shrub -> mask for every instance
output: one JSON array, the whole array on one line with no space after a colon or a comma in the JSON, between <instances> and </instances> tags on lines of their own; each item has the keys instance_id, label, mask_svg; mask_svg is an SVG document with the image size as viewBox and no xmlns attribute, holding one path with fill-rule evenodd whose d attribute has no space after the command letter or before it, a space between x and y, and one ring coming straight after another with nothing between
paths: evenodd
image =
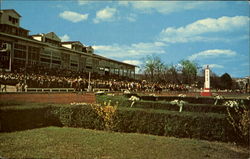
<instances>
[{"instance_id":1,"label":"shrub","mask_svg":"<svg viewBox=\"0 0 250 159\"><path fill-rule=\"evenodd\" d=\"M109 104L113 105L117 105L118 102L119 106L126 107L130 107L132 102L128 100L129 99L124 96L118 95L114 96L110 96L102 95L100 96L96 96L96 100L98 104L103 104L103 103L111 100L111 103Z\"/></svg>"},{"instance_id":2,"label":"shrub","mask_svg":"<svg viewBox=\"0 0 250 159\"><path fill-rule=\"evenodd\" d=\"M221 105L225 102L229 100L227 99L219 99L200 97L178 97L174 96L170 97L164 97L158 96L160 97L154 96L140 96L141 101L138 101L134 102L122 96L115 96L113 97L103 96L101 97L97 97L97 102L100 103L105 101L112 100L111 104L115 105L116 102L119 102L119 106L126 107L131 107L131 105L136 108L143 108L158 109L169 110L178 111L180 107L179 108L177 104L173 105L169 104L174 100L183 101L187 102L183 108L183 111L198 112L207 112L225 114L227 113L227 106ZM249 100L242 100L242 101L246 106L249 102ZM216 105L213 104L216 102ZM249 106L247 109L249 110Z\"/></svg>"},{"instance_id":3,"label":"shrub","mask_svg":"<svg viewBox=\"0 0 250 159\"><path fill-rule=\"evenodd\" d=\"M141 96L141 99L144 100L161 101L172 101L177 99L178 100L184 100L188 102L188 103L197 104L206 104L215 105L213 104L220 105L224 105L222 104L226 102L225 101L231 100L230 99L220 98L219 99L215 97L198 97L200 96L194 97L185 97L169 96L160 96L156 97L148 96ZM250 105L250 100L244 99L241 100L243 101L245 105Z\"/></svg>"},{"instance_id":4,"label":"shrub","mask_svg":"<svg viewBox=\"0 0 250 159\"><path fill-rule=\"evenodd\" d=\"M234 131L230 128L225 115L221 115L212 113L200 114L195 113L183 112L182 113L170 111L151 110L134 108L125 108L119 107L115 112L116 114L112 116L112 126L109 127L109 130L120 132L131 132L158 135L168 136L183 137L196 138L209 140L232 141L231 132ZM55 113L58 115L62 115L58 117L63 124L67 124L66 126L78 127L94 129L103 130L107 128L105 124L105 120L89 105L75 106L67 107L67 109L57 109L60 111L64 111L64 113ZM68 114L72 117L67 117L63 114ZM65 113L66 110L69 113ZM65 122L66 119L69 122Z\"/></svg>"},{"instance_id":5,"label":"shrub","mask_svg":"<svg viewBox=\"0 0 250 159\"><path fill-rule=\"evenodd\" d=\"M250 110L244 105L242 101L241 102L236 100L232 100L224 103L227 107L227 111L228 115L227 117L229 124L233 127L234 131L237 135L237 140L241 142L242 143L247 142L249 145L249 139L250 121Z\"/></svg>"},{"instance_id":6,"label":"shrub","mask_svg":"<svg viewBox=\"0 0 250 159\"><path fill-rule=\"evenodd\" d=\"M225 141L229 140L228 135L228 129L224 115L208 114L185 113L174 112L170 111L160 111L137 109L133 110L129 109L119 109L117 117L117 124L116 131L125 132L130 132L145 133L149 134L169 136L182 137L196 138L210 140L218 140Z\"/></svg>"},{"instance_id":7,"label":"shrub","mask_svg":"<svg viewBox=\"0 0 250 159\"><path fill-rule=\"evenodd\" d=\"M10 107L5 109L1 108L0 116L1 122L1 131L14 131L46 126L57 126L78 127L91 129L106 130L121 132L130 132L141 133L165 136L185 137L203 139L207 140L230 141L238 142L240 138L236 136L238 135L233 126L227 120L227 114L207 113L202 113L184 112L160 110L123 107L112 107L111 102L103 105L93 104L95 105L80 103L82 104L64 105L46 105L42 107L24 107L20 108ZM235 116L235 120L240 121L241 124L249 123L249 114L244 113L242 118ZM172 105L170 106L178 110L180 107ZM246 131L246 126L242 130ZM184 109L189 108L186 105ZM246 142L246 140L240 142Z\"/></svg>"},{"instance_id":8,"label":"shrub","mask_svg":"<svg viewBox=\"0 0 250 159\"><path fill-rule=\"evenodd\" d=\"M52 117L48 112L50 112L50 106L37 107L36 105L36 107L24 108L11 107L7 108L1 108L0 111L0 131L3 132L9 132L13 131L29 129L53 125L60 125L56 122L58 121L57 119Z\"/></svg>"},{"instance_id":9,"label":"shrub","mask_svg":"<svg viewBox=\"0 0 250 159\"><path fill-rule=\"evenodd\" d=\"M215 113L226 114L226 106L217 105L203 104L196 104L186 103L182 110L182 111L197 112L208 112ZM156 109L168 110L175 111L179 111L179 107L180 108L177 104L171 104L170 102L160 101L153 102L151 101L138 101L132 106L135 108L139 108Z\"/></svg>"},{"instance_id":10,"label":"shrub","mask_svg":"<svg viewBox=\"0 0 250 159\"><path fill-rule=\"evenodd\" d=\"M106 102L103 106L98 104L92 104L90 105L91 107L98 115L100 117L103 119L104 128L109 131L113 129L115 125L114 124L114 119L116 114L117 106L119 105L113 106L111 104L111 99L106 105Z\"/></svg>"}]
</instances>

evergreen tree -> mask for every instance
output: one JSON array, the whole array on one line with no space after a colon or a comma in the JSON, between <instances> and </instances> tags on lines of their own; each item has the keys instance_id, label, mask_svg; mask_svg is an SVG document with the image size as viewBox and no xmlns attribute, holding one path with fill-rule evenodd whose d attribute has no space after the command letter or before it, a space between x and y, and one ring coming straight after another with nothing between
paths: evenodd
<instances>
[{"instance_id":1,"label":"evergreen tree","mask_svg":"<svg viewBox=\"0 0 250 159\"><path fill-rule=\"evenodd\" d=\"M233 82L231 77L228 73L224 73L220 78L221 85L220 83L221 87L221 89L231 89L232 87Z\"/></svg>"}]
</instances>

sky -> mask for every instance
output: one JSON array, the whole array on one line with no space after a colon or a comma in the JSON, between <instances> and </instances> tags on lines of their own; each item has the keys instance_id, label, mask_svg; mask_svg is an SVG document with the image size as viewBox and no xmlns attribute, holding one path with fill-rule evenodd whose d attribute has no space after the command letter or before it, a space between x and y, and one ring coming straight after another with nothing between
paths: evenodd
<instances>
[{"instance_id":1,"label":"sky","mask_svg":"<svg viewBox=\"0 0 250 159\"><path fill-rule=\"evenodd\" d=\"M41 33L55 32L60 37L62 41L78 41L87 46L93 46L95 53L110 58L139 66L143 64L147 56L158 56L166 65L178 65L181 60L189 60L195 62L201 67L208 65L215 74L219 76L225 73L229 74L233 77L237 78L249 76L250 72L249 37L250 23L250 3L247 1L94 1L72 0L21 0L2 0L1 5L1 9L15 9L22 16L21 21L21 27L30 30L30 35Z\"/></svg>"}]
</instances>

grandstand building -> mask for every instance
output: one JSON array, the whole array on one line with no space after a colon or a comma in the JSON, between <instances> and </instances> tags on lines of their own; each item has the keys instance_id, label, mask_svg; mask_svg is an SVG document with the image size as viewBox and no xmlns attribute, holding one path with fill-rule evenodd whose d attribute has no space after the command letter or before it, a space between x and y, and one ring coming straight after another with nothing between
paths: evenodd
<instances>
[{"instance_id":1,"label":"grandstand building","mask_svg":"<svg viewBox=\"0 0 250 159\"><path fill-rule=\"evenodd\" d=\"M29 30L20 27L20 23L21 15L11 8L7 10L0 10L0 44L1 48L0 57L0 69L12 72L19 69L26 69L32 67L44 67L50 69L55 68L65 70L69 70L75 72L93 72L97 73L101 75L117 75L122 77L135 78L135 65L125 63L114 60L98 55L94 53L94 49L90 46L86 46L78 41L74 41L62 42L60 38L53 32L43 34L29 35Z\"/></svg>"}]
</instances>

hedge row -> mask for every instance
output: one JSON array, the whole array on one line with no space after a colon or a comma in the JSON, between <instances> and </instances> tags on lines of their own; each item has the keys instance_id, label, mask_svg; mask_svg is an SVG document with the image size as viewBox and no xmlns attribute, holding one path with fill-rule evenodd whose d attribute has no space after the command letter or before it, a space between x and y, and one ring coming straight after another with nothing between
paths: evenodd
<instances>
[{"instance_id":1,"label":"hedge row","mask_svg":"<svg viewBox=\"0 0 250 159\"><path fill-rule=\"evenodd\" d=\"M153 135L168 136L182 137L229 142L238 142L240 141L237 135L227 121L225 114L207 113L200 113L184 112L180 113L176 111L168 111L147 109L133 108L119 107L113 120L113 124L112 131L121 132L153 134ZM81 105L75 106L57 105L43 107L16 109L12 108L8 109L0 109L0 119L1 130L6 132L20 130L49 126L59 126L76 127L101 130L106 129L104 120L88 105L83 106ZM249 142L246 138L243 142Z\"/></svg>"},{"instance_id":2,"label":"hedge row","mask_svg":"<svg viewBox=\"0 0 250 159\"><path fill-rule=\"evenodd\" d=\"M50 115L51 107L49 106L45 106L43 107L32 107L30 108L26 107L22 108L10 107L6 109L0 109L0 131L3 132L7 132L23 130L36 128L54 125L59 125L60 122L56 122L58 118L54 118L49 117Z\"/></svg>"},{"instance_id":3,"label":"hedge row","mask_svg":"<svg viewBox=\"0 0 250 159\"><path fill-rule=\"evenodd\" d=\"M122 107L129 107L131 105L131 101L127 100L129 99L128 97L124 95L125 96L121 95L110 96L106 95L97 95L96 98L97 103L104 104L102 103L111 101L111 105L116 105L116 102L118 102L118 105Z\"/></svg>"},{"instance_id":4,"label":"hedge row","mask_svg":"<svg viewBox=\"0 0 250 159\"><path fill-rule=\"evenodd\" d=\"M212 97L186 97L170 96L140 96L140 99L144 100L155 101L172 101L177 99L180 100L184 100L190 103L197 104L212 104L212 106L215 102L217 100ZM217 103L218 105L222 105L225 101L230 100L234 100L232 99L219 99ZM246 105L250 105L250 100L245 99L241 99L239 100L243 100L244 104Z\"/></svg>"},{"instance_id":5,"label":"hedge row","mask_svg":"<svg viewBox=\"0 0 250 159\"><path fill-rule=\"evenodd\" d=\"M138 108L160 109L165 110L175 111L179 111L179 106L170 104L169 102L176 99L187 101L186 98L177 97L173 98L172 97L167 100L161 100L153 101L152 99L157 98L153 96L145 96L143 97L147 97L148 101L143 98L141 98L145 100L136 101L133 107ZM228 106L221 105L207 104L199 104L189 103L189 101L187 105L186 103L183 107L182 111L197 112L207 112L223 114L227 113L227 108ZM127 98L123 96L107 96L103 95L101 96L97 96L97 100L99 104L100 103L106 102L110 100L111 101L111 105L116 105L116 102L118 102L120 107L130 107L132 102L133 101L129 101L128 98ZM250 109L249 105L246 109Z\"/></svg>"},{"instance_id":6,"label":"hedge row","mask_svg":"<svg viewBox=\"0 0 250 159\"><path fill-rule=\"evenodd\" d=\"M208 112L212 113L216 113L223 114L227 113L227 106L218 105L204 104L185 104L182 109L182 111L195 112L201 112L208 113ZM143 101L137 101L133 106L133 107L140 108L160 109L174 111L179 111L179 106L177 105L173 105L167 102L161 102Z\"/></svg>"},{"instance_id":7,"label":"hedge row","mask_svg":"<svg viewBox=\"0 0 250 159\"><path fill-rule=\"evenodd\" d=\"M194 113L186 112L181 113L173 111L169 111L151 110L135 108L119 108L116 115L114 119L114 126L112 130L117 132L140 133L150 134L164 136L169 136L182 137L202 139L209 140L215 140L227 142L228 141L234 141L238 140L232 128L228 123L225 115L220 114L208 113ZM103 130L105 125L103 119L96 114L91 107L85 106L76 106L72 107L54 107L52 113L53 114L58 117L60 122L65 126L72 127L79 127L83 128Z\"/></svg>"}]
</instances>

